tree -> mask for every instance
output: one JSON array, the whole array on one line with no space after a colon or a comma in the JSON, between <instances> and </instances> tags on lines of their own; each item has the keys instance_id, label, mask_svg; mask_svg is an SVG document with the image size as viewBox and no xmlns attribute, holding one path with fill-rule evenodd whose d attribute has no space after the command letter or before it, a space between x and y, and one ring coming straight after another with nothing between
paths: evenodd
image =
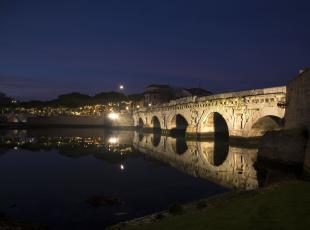
<instances>
[{"instance_id":1,"label":"tree","mask_svg":"<svg viewBox=\"0 0 310 230\"><path fill-rule=\"evenodd\" d=\"M50 101L50 104L59 106L58 105L70 107L74 107L86 105L92 104L92 99L89 95L83 94L76 92L72 92L74 93L65 94L58 96L58 98L56 100Z\"/></svg>"},{"instance_id":2,"label":"tree","mask_svg":"<svg viewBox=\"0 0 310 230\"><path fill-rule=\"evenodd\" d=\"M103 92L99 93L94 96L94 100L99 104L106 104L110 102L117 102L126 101L128 100L126 96L122 93L116 92L110 91L112 92Z\"/></svg>"},{"instance_id":3,"label":"tree","mask_svg":"<svg viewBox=\"0 0 310 230\"><path fill-rule=\"evenodd\" d=\"M12 102L12 98L8 97L7 97L5 93L0 92L0 106L7 106L11 104Z\"/></svg>"}]
</instances>

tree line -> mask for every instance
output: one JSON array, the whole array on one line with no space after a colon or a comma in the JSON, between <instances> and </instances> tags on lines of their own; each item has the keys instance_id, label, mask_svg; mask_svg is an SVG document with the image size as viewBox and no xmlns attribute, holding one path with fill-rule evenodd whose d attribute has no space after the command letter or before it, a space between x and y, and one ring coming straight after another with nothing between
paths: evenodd
<instances>
[{"instance_id":1,"label":"tree line","mask_svg":"<svg viewBox=\"0 0 310 230\"><path fill-rule=\"evenodd\" d=\"M59 106L70 107L75 107L89 105L116 103L122 102L129 101L137 102L143 99L143 94L134 94L126 95L122 93L118 92L111 91L109 92L102 92L95 95L91 96L77 92L68 93L68 94L59 95L56 99L47 101L35 100L27 101L12 103L13 99L0 92L0 106L4 106L13 107L19 106L31 108L32 107L43 107L48 106L55 107Z\"/></svg>"}]
</instances>

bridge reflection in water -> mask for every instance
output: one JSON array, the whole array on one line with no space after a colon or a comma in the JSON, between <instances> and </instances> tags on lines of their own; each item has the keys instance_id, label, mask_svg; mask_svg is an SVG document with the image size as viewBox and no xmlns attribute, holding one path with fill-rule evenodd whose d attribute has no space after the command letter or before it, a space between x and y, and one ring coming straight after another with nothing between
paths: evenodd
<instances>
[{"instance_id":1,"label":"bridge reflection in water","mask_svg":"<svg viewBox=\"0 0 310 230\"><path fill-rule=\"evenodd\" d=\"M135 133L133 143L134 148L141 152L161 161L165 162L178 169L186 173L196 177L201 177L231 188L243 190L248 190L257 188L259 184L256 170L254 166L257 156L257 148L253 147L241 147L229 145L228 137L222 136L216 136L211 139L203 141L195 140L187 140L183 137L160 136L162 135L154 133Z\"/></svg>"},{"instance_id":2,"label":"bridge reflection in water","mask_svg":"<svg viewBox=\"0 0 310 230\"><path fill-rule=\"evenodd\" d=\"M93 129L73 130L69 129L55 130L39 130L16 131L0 134L0 155L3 154L11 148L19 148L32 150L44 150L57 149L60 154L70 157L76 158L91 155L98 159L108 162L121 164L128 158L140 152L150 157L167 163L171 166L193 176L207 179L218 184L231 188L241 190L251 190L277 181L271 175L279 176L282 172L273 167L267 167L263 164L257 164L258 147L258 139L243 138L241 141L222 133L215 133L211 139L210 135L203 140L193 139L186 139L184 135L178 136L171 136L163 135L159 132L148 133L128 131L120 131ZM265 179L268 174L268 181ZM77 132L80 136L75 136ZM259 165L259 170L255 166Z\"/></svg>"}]
</instances>

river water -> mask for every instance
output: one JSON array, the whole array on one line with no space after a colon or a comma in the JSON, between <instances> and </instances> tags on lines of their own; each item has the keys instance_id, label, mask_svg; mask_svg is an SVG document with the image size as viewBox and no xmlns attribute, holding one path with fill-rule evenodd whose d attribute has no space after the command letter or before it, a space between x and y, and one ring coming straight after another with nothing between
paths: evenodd
<instances>
[{"instance_id":1,"label":"river water","mask_svg":"<svg viewBox=\"0 0 310 230\"><path fill-rule=\"evenodd\" d=\"M1 183L0 196L0 211L16 219L46 225L51 229L102 229L108 225L168 208L173 203L180 203L189 202L229 191L233 189L244 190L254 189L261 185L257 171L254 166L258 154L255 145L244 146L232 145L226 140L186 140L182 137L169 137L156 134L146 134L129 131L112 131L99 129L57 129L13 130L1 131L0 138L0 179ZM101 206L94 205L88 201L95 196L110 196L117 197L121 202L115 205Z\"/></svg>"}]
</instances>

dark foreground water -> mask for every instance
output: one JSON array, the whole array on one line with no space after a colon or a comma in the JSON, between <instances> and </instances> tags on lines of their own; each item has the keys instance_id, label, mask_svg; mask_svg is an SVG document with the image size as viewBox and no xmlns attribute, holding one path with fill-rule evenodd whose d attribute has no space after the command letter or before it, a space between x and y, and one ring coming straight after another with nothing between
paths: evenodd
<instances>
[{"instance_id":1,"label":"dark foreground water","mask_svg":"<svg viewBox=\"0 0 310 230\"><path fill-rule=\"evenodd\" d=\"M168 208L170 204L188 202L225 192L231 189L239 189L243 190L257 188L259 184L256 171L253 165L256 159L256 149L231 146L226 142L202 141L195 140L187 141L182 138L167 137L151 134L140 134L132 132L118 132L100 129L61 129L39 130L1 131L0 147L0 211L18 220L25 220L35 223L47 225L51 229L102 229L108 225ZM108 206L97 206L90 203L89 199L95 196L111 196L119 198L122 203Z\"/></svg>"}]
</instances>

